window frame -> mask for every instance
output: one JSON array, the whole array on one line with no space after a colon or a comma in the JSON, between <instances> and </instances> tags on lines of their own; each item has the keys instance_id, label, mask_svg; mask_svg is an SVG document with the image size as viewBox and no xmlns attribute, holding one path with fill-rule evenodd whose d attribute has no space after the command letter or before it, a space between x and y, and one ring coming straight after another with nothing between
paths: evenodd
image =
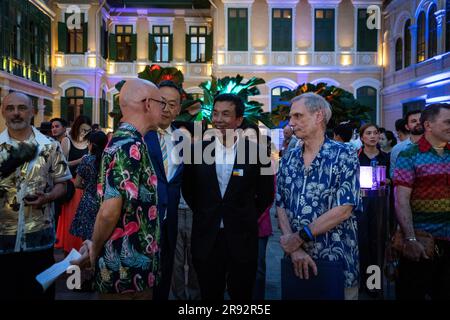
<instances>
[{"instance_id":1,"label":"window frame","mask_svg":"<svg viewBox=\"0 0 450 320\"><path fill-rule=\"evenodd\" d=\"M416 58L416 63L421 63L419 62L425 61L426 57L426 15L424 11L421 11L417 19L417 28L416 35L417 40L416 42L417 44L416 49L417 47ZM421 22L422 26L419 25L419 22Z\"/></svg>"},{"instance_id":2,"label":"window frame","mask_svg":"<svg viewBox=\"0 0 450 320\"><path fill-rule=\"evenodd\" d=\"M313 22L314 24L314 52L332 52L336 51L336 8L314 8L314 18ZM319 22L317 22L321 20L328 20L328 24L332 20L330 26L332 29L331 31L326 29L322 30L323 26L319 28ZM320 42L320 37L324 37L327 36L327 41ZM332 18L327 17L329 12L334 13ZM322 11L322 17L318 18L317 16L320 11ZM329 43L332 43L332 46L327 47ZM327 22L323 22L324 25ZM334 41L328 41L332 39Z\"/></svg>"},{"instance_id":3,"label":"window frame","mask_svg":"<svg viewBox=\"0 0 450 320\"><path fill-rule=\"evenodd\" d=\"M86 98L86 94L85 90L79 87L73 87L67 88L65 91L65 96L64 96L67 102L67 119L66 119L68 123L72 124L78 116L83 114L84 100ZM77 95L78 90L82 91L82 95ZM70 94L70 90L74 90L74 94L72 95ZM73 101L74 99L74 103L70 103L72 99ZM81 99L82 103L80 104L78 103Z\"/></svg>"},{"instance_id":4,"label":"window frame","mask_svg":"<svg viewBox=\"0 0 450 320\"><path fill-rule=\"evenodd\" d=\"M191 63L206 63L206 44L208 32L208 30L207 26L190 26L189 28L190 46L190 58L188 62ZM196 59L193 59L193 47L196 47ZM193 29L197 29L197 32L195 33L192 32ZM203 51L203 59L201 58L201 54ZM200 30L204 30L204 33L201 33ZM201 40L199 39L203 39L203 43L199 41ZM193 42L193 39L196 39L196 42ZM203 50L199 50L202 48L203 46Z\"/></svg>"},{"instance_id":5,"label":"window frame","mask_svg":"<svg viewBox=\"0 0 450 320\"><path fill-rule=\"evenodd\" d=\"M249 28L249 8L237 7L228 7L227 10L227 24L228 22L227 30L227 51L249 51L249 38L248 34ZM231 17L232 10L236 10L236 17ZM245 17L241 17L241 12L245 12Z\"/></svg>"},{"instance_id":6,"label":"window frame","mask_svg":"<svg viewBox=\"0 0 450 320\"><path fill-rule=\"evenodd\" d=\"M155 57L154 62L167 63L171 62L170 61L170 36L171 34L170 25L153 25L152 28L153 41L155 42L157 49L155 53ZM168 29L168 33L162 32L155 33L155 28L162 28L160 29L166 28ZM166 47L167 49L167 59L163 59L164 57L164 52ZM167 42L164 42L164 38L166 38L167 36ZM158 44L157 38L160 38L161 42L160 40ZM158 54L160 55L160 59L158 61Z\"/></svg>"},{"instance_id":7,"label":"window frame","mask_svg":"<svg viewBox=\"0 0 450 320\"><path fill-rule=\"evenodd\" d=\"M131 62L133 61L132 52L132 41L133 29L133 25L121 24L119 25L115 25L116 47L116 57L115 61L118 62ZM128 55L125 55L124 58L121 58L121 50L123 50L127 51ZM124 28L122 32L118 32L118 30L119 26L120 27ZM131 27L131 33L126 32L128 27ZM122 41L122 39L127 39L127 37L129 37L129 41ZM119 38L120 36L120 40L119 42Z\"/></svg>"},{"instance_id":8,"label":"window frame","mask_svg":"<svg viewBox=\"0 0 450 320\"><path fill-rule=\"evenodd\" d=\"M293 8L272 8L271 17L271 50L277 52L282 51L280 52L292 51L292 40L293 12ZM280 17L275 17L276 10L280 10ZM288 18L285 17L285 12L290 12L290 17ZM284 39L280 40L282 38L277 36L279 34L283 35ZM280 30L275 30L276 27ZM275 26L280 25L277 27ZM287 33L287 39L286 35Z\"/></svg>"}]
</instances>

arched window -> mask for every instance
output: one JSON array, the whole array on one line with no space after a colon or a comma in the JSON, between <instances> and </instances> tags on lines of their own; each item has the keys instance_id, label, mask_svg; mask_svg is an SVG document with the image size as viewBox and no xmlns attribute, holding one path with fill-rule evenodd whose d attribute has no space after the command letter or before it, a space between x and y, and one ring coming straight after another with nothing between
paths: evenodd
<instances>
[{"instance_id":1,"label":"arched window","mask_svg":"<svg viewBox=\"0 0 450 320\"><path fill-rule=\"evenodd\" d=\"M411 34L409 29L411 24L411 23L410 19L408 19L405 24L404 31L404 66L405 68L409 66L411 63Z\"/></svg>"},{"instance_id":2,"label":"arched window","mask_svg":"<svg viewBox=\"0 0 450 320\"><path fill-rule=\"evenodd\" d=\"M370 122L375 123L376 123L377 117L377 89L373 87L369 86L365 86L358 88L356 93L357 99L361 104L370 107L371 111L369 113L370 118Z\"/></svg>"},{"instance_id":3,"label":"arched window","mask_svg":"<svg viewBox=\"0 0 450 320\"><path fill-rule=\"evenodd\" d=\"M279 105L288 105L291 103L288 101L282 101L281 98L282 93L290 90L289 88L282 86L276 86L278 87L274 87L271 91L271 110L273 110Z\"/></svg>"},{"instance_id":4,"label":"arched window","mask_svg":"<svg viewBox=\"0 0 450 320\"><path fill-rule=\"evenodd\" d=\"M66 89L65 96L67 100L67 118L66 120L71 126L73 122L79 115L83 114L83 109L85 94L84 90L80 88L74 87L73 87Z\"/></svg>"},{"instance_id":5,"label":"arched window","mask_svg":"<svg viewBox=\"0 0 450 320\"><path fill-rule=\"evenodd\" d=\"M426 45L425 38L425 14L422 10L419 15L417 22L417 57L416 59L417 63L421 62L425 60L425 43Z\"/></svg>"},{"instance_id":6,"label":"arched window","mask_svg":"<svg viewBox=\"0 0 450 320\"><path fill-rule=\"evenodd\" d=\"M437 55L437 25L436 18L434 14L436 10L436 6L434 4L430 7L428 15L428 54L427 58L430 58L436 55Z\"/></svg>"},{"instance_id":7,"label":"arched window","mask_svg":"<svg viewBox=\"0 0 450 320\"><path fill-rule=\"evenodd\" d=\"M395 69L396 71L402 69L403 65L403 60L402 62L403 54L403 48L402 39L400 38L398 38L396 42L395 51Z\"/></svg>"}]
</instances>

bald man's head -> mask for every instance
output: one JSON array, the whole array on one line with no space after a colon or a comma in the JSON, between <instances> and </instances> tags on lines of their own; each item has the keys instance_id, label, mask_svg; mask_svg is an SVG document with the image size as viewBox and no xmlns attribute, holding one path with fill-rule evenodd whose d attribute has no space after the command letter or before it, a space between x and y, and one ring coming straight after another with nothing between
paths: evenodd
<instances>
[{"instance_id":1,"label":"bald man's head","mask_svg":"<svg viewBox=\"0 0 450 320\"><path fill-rule=\"evenodd\" d=\"M132 80L127 80L123 86L120 91L119 100L119 104L121 108L125 108L136 105L140 104L142 100L148 98L155 91L159 91L156 85L149 81L141 79L130 79Z\"/></svg>"},{"instance_id":2,"label":"bald man's head","mask_svg":"<svg viewBox=\"0 0 450 320\"><path fill-rule=\"evenodd\" d=\"M119 100L120 108L125 122L131 118L132 118L136 121L145 123L143 124L155 129L161 117L162 105L157 101L163 101L156 85L149 81L141 79L132 79L126 81L120 91Z\"/></svg>"},{"instance_id":3,"label":"bald man's head","mask_svg":"<svg viewBox=\"0 0 450 320\"><path fill-rule=\"evenodd\" d=\"M30 126L32 118L34 114L31 100L28 96L22 93L17 92L13 92L4 97L1 110L7 127L11 130L22 130Z\"/></svg>"}]
</instances>

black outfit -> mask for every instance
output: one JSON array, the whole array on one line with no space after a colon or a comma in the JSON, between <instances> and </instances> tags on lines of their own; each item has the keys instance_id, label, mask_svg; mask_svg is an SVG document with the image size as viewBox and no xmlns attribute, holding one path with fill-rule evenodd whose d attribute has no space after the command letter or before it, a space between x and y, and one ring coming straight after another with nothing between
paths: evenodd
<instances>
[{"instance_id":1,"label":"black outfit","mask_svg":"<svg viewBox=\"0 0 450 320\"><path fill-rule=\"evenodd\" d=\"M388 206L389 196L378 196L363 197L363 212L356 212L358 227L358 240L360 256L360 283L365 284L369 275L366 272L368 266L373 265L382 265L383 263L386 237L385 236L387 232L385 228L386 222L388 218L386 209ZM386 178L389 178L390 156L389 154L379 150L379 154L375 158L378 165L386 167ZM360 166L371 166L372 161L364 152L364 148L361 148L358 152ZM364 284L361 288L362 291L367 288Z\"/></svg>"},{"instance_id":2,"label":"black outfit","mask_svg":"<svg viewBox=\"0 0 450 320\"><path fill-rule=\"evenodd\" d=\"M42 286L34 279L37 275L54 264L53 247L52 248L31 252L24 252L4 254L0 254L0 300L14 300L18 299L35 300L54 300L55 296L55 285L50 286L44 293Z\"/></svg>"},{"instance_id":3,"label":"black outfit","mask_svg":"<svg viewBox=\"0 0 450 320\"><path fill-rule=\"evenodd\" d=\"M399 300L425 300L426 298L436 300L450 300L450 242L442 240L435 240L435 244L438 249L438 253L435 253L433 260L422 259L417 262L401 257L399 264L398 277L396 283L396 298Z\"/></svg>"},{"instance_id":4,"label":"black outfit","mask_svg":"<svg viewBox=\"0 0 450 320\"><path fill-rule=\"evenodd\" d=\"M274 175L261 175L261 169L265 166L258 160L256 164L250 164L249 157L250 140L239 139L237 150L237 155L226 191L222 199L216 172L216 164L203 164L185 164L182 190L184 198L193 212L193 218L191 242L191 248L193 263L198 276L202 299L207 300L223 300L226 286L231 299L236 300L251 300L257 267L258 247L258 218L272 203L274 198L273 181ZM238 164L236 160L245 149L245 164ZM202 151L210 144L216 142L202 141ZM223 229L220 225L223 218Z\"/></svg>"},{"instance_id":5,"label":"black outfit","mask_svg":"<svg viewBox=\"0 0 450 320\"><path fill-rule=\"evenodd\" d=\"M80 159L81 158L85 155L88 154L88 150L87 146L85 149L80 149L76 148L71 139L69 139L70 143L70 148L68 158L68 162ZM69 168L73 178L77 177L76 176L76 170L78 166L79 165L75 165L73 166L69 166Z\"/></svg>"}]
</instances>

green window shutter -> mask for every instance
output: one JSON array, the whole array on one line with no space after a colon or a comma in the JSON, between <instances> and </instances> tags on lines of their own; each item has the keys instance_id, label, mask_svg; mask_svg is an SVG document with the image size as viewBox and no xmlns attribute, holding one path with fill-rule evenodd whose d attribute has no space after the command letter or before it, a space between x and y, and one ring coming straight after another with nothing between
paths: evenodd
<instances>
[{"instance_id":1,"label":"green window shutter","mask_svg":"<svg viewBox=\"0 0 450 320\"><path fill-rule=\"evenodd\" d=\"M83 110L83 114L91 119L92 122L93 118L93 98L87 97L84 98Z\"/></svg>"},{"instance_id":2,"label":"green window shutter","mask_svg":"<svg viewBox=\"0 0 450 320\"><path fill-rule=\"evenodd\" d=\"M68 52L67 51L67 36L68 30L66 24L67 23L59 22L58 23L58 51L64 53Z\"/></svg>"},{"instance_id":3,"label":"green window shutter","mask_svg":"<svg viewBox=\"0 0 450 320\"><path fill-rule=\"evenodd\" d=\"M110 34L109 37L109 60L115 61L117 58L117 50L116 35L114 34Z\"/></svg>"},{"instance_id":4,"label":"green window shutter","mask_svg":"<svg viewBox=\"0 0 450 320\"><path fill-rule=\"evenodd\" d=\"M283 18L272 18L272 51L292 51L292 24L291 19Z\"/></svg>"},{"instance_id":5,"label":"green window shutter","mask_svg":"<svg viewBox=\"0 0 450 320\"><path fill-rule=\"evenodd\" d=\"M335 24L335 20L334 9L316 9L315 14L315 51L335 51L335 40L334 38L335 34L334 28ZM329 11L333 12L332 18L317 19L316 14L317 10L322 10L324 15L327 15Z\"/></svg>"},{"instance_id":6,"label":"green window shutter","mask_svg":"<svg viewBox=\"0 0 450 320\"><path fill-rule=\"evenodd\" d=\"M45 99L44 102L45 107L44 112L44 116L51 117L53 114L53 102Z\"/></svg>"},{"instance_id":7,"label":"green window shutter","mask_svg":"<svg viewBox=\"0 0 450 320\"><path fill-rule=\"evenodd\" d=\"M357 51L376 52L377 50L377 39L378 29L367 29L367 22L368 16L365 9L358 9L357 38Z\"/></svg>"},{"instance_id":8,"label":"green window shutter","mask_svg":"<svg viewBox=\"0 0 450 320\"><path fill-rule=\"evenodd\" d=\"M210 34L206 36L205 54L206 62L212 61L213 57L213 32L210 33Z\"/></svg>"},{"instance_id":9,"label":"green window shutter","mask_svg":"<svg viewBox=\"0 0 450 320\"><path fill-rule=\"evenodd\" d=\"M169 37L169 61L170 63L173 59L173 34L170 34Z\"/></svg>"},{"instance_id":10,"label":"green window shutter","mask_svg":"<svg viewBox=\"0 0 450 320\"><path fill-rule=\"evenodd\" d=\"M68 119L68 99L65 97L61 97L60 104L60 117L63 119L67 121Z\"/></svg>"},{"instance_id":11,"label":"green window shutter","mask_svg":"<svg viewBox=\"0 0 450 320\"><path fill-rule=\"evenodd\" d=\"M131 59L132 61L136 61L137 59L137 34L132 34L131 37Z\"/></svg>"},{"instance_id":12,"label":"green window shutter","mask_svg":"<svg viewBox=\"0 0 450 320\"><path fill-rule=\"evenodd\" d=\"M155 61L156 57L156 53L157 49L156 43L155 43L153 34L149 34L149 43L148 45L149 55L148 57L150 61Z\"/></svg>"},{"instance_id":13,"label":"green window shutter","mask_svg":"<svg viewBox=\"0 0 450 320\"><path fill-rule=\"evenodd\" d=\"M88 42L88 23L83 23L83 52L87 52Z\"/></svg>"},{"instance_id":14,"label":"green window shutter","mask_svg":"<svg viewBox=\"0 0 450 320\"><path fill-rule=\"evenodd\" d=\"M186 51L185 49L186 57L186 61L189 62L191 61L191 42L190 35L187 34L186 37Z\"/></svg>"},{"instance_id":15,"label":"green window shutter","mask_svg":"<svg viewBox=\"0 0 450 320\"><path fill-rule=\"evenodd\" d=\"M238 50L241 51L247 51L248 49L248 12L246 8L245 11L247 12L245 18L240 18L239 20L239 24L238 43Z\"/></svg>"},{"instance_id":16,"label":"green window shutter","mask_svg":"<svg viewBox=\"0 0 450 320\"><path fill-rule=\"evenodd\" d=\"M290 19L285 19L282 24L282 28L283 42L283 46L282 46L284 51L292 51L292 20Z\"/></svg>"}]
</instances>

